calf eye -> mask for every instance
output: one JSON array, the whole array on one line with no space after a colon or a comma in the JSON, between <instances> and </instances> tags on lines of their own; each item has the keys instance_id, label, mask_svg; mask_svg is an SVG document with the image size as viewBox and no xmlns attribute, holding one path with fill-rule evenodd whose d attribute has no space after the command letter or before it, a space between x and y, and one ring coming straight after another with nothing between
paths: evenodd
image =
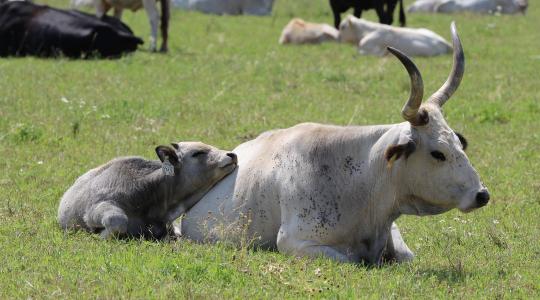
<instances>
[{"instance_id":1,"label":"calf eye","mask_svg":"<svg viewBox=\"0 0 540 300\"><path fill-rule=\"evenodd\" d=\"M445 161L446 159L444 154L439 151L433 151L429 154L431 154L431 156L440 161Z\"/></svg>"},{"instance_id":2,"label":"calf eye","mask_svg":"<svg viewBox=\"0 0 540 300\"><path fill-rule=\"evenodd\" d=\"M192 157L196 157L200 156L205 155L208 153L204 151L199 151L195 152L192 156Z\"/></svg>"}]
</instances>

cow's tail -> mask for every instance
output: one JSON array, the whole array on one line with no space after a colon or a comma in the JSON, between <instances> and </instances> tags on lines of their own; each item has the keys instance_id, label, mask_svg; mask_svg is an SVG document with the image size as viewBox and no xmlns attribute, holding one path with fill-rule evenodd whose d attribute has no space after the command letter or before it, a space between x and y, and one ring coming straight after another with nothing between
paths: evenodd
<instances>
[{"instance_id":1,"label":"cow's tail","mask_svg":"<svg viewBox=\"0 0 540 300\"><path fill-rule=\"evenodd\" d=\"M94 5L94 1L92 0L71 0L71 7L74 8L89 7L93 7Z\"/></svg>"},{"instance_id":2,"label":"cow's tail","mask_svg":"<svg viewBox=\"0 0 540 300\"><path fill-rule=\"evenodd\" d=\"M406 18L403 5L403 0L399 0L400 4L399 13L399 18L400 26L405 27L406 25Z\"/></svg>"}]
</instances>

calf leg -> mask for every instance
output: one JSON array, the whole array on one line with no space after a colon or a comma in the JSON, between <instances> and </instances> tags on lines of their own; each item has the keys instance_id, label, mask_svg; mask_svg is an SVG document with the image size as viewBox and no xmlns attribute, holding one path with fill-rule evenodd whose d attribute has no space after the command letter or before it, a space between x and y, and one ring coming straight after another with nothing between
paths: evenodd
<instances>
[{"instance_id":1,"label":"calf leg","mask_svg":"<svg viewBox=\"0 0 540 300\"><path fill-rule=\"evenodd\" d=\"M101 237L106 239L106 238L122 236L127 234L128 224L128 217L122 209L109 202L101 202L94 206L85 214L84 219L87 226L92 230L101 229L102 227Z\"/></svg>"},{"instance_id":2,"label":"calf leg","mask_svg":"<svg viewBox=\"0 0 540 300\"><path fill-rule=\"evenodd\" d=\"M159 19L159 14L156 5L155 0L143 0L143 5L147 13L147 14L151 28L151 35L150 48L152 51L156 51L157 35Z\"/></svg>"},{"instance_id":3,"label":"calf leg","mask_svg":"<svg viewBox=\"0 0 540 300\"><path fill-rule=\"evenodd\" d=\"M278 233L277 240L277 247L280 252L300 257L305 256L316 258L322 256L341 262L352 262L354 261L347 256L331 246L321 244L315 241L298 239L291 234L287 232L287 228L282 225Z\"/></svg>"}]
</instances>

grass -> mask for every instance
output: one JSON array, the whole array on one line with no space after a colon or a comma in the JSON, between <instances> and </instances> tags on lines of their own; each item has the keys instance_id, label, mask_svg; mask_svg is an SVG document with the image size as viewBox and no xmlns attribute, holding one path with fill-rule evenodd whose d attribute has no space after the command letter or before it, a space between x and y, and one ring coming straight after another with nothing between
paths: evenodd
<instances>
[{"instance_id":1,"label":"grass","mask_svg":"<svg viewBox=\"0 0 540 300\"><path fill-rule=\"evenodd\" d=\"M358 56L350 45L329 44L320 46L284 47L276 44L282 27L295 15L314 22L333 22L326 0L279 0L271 17L222 17L173 10L170 53L165 55L141 51L118 60L75 61L66 59L13 58L0 60L0 156L0 257L0 298L348 298L540 298L540 88L540 56L538 22L540 7L533 1L527 16L408 15L409 26L430 28L448 39L450 20L456 20L466 53L467 63L463 84L444 110L450 125L470 139L469 155L491 193L493 200L487 207L467 215L454 211L435 217L402 217L397 221L408 244L417 256L413 263L372 268L337 263L327 260L298 259L271 252L236 249L223 245L200 245L189 242L103 241L90 233L62 233L56 222L57 205L63 192L84 172L119 155L138 155L153 158L155 145L181 140L200 140L228 150L264 131L307 121L338 124L375 124L401 122L400 109L408 95L409 83L405 70L394 57L380 58ZM451 56L414 59L425 77L426 93L438 89L451 69ZM149 30L145 14L125 12L124 20L146 41ZM68 3L50 0L50 4L66 8ZM370 12L366 18L376 19Z\"/></svg>"}]
</instances>

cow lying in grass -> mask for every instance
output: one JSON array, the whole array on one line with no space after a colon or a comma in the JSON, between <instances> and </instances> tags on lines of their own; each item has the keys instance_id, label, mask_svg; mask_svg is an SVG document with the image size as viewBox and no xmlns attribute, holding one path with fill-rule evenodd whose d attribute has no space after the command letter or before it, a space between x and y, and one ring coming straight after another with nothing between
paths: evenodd
<instances>
[{"instance_id":1,"label":"cow lying in grass","mask_svg":"<svg viewBox=\"0 0 540 300\"><path fill-rule=\"evenodd\" d=\"M68 189L61 199L58 212L58 222L63 229L82 228L92 232L99 232L103 238L129 236L133 237L160 238L166 236L168 225L198 201L216 183L235 169L237 161L236 155L198 142L182 142L173 144L173 148L166 146L158 146L155 151L161 161L153 161L138 157L128 157L118 158L88 172L77 179L73 186Z\"/></svg>"},{"instance_id":2,"label":"cow lying in grass","mask_svg":"<svg viewBox=\"0 0 540 300\"><path fill-rule=\"evenodd\" d=\"M106 17L99 19L94 16L73 10L63 10L21 1L5 1L4 3L0 2L0 56L18 56L33 55L46 57L53 56L64 56L75 58L98 56L105 57L117 57L127 52L135 51L143 41L134 35L128 27L117 19Z\"/></svg>"},{"instance_id":3,"label":"cow lying in grass","mask_svg":"<svg viewBox=\"0 0 540 300\"><path fill-rule=\"evenodd\" d=\"M423 12L446 13L452 13L467 12L483 14L492 14L496 13L507 14L515 14L520 13L525 14L528 7L528 0L417 0L408 8L408 12Z\"/></svg>"},{"instance_id":4,"label":"cow lying in grass","mask_svg":"<svg viewBox=\"0 0 540 300\"><path fill-rule=\"evenodd\" d=\"M339 36L338 30L327 24L318 24L306 22L301 19L295 18L289 22L283 30L279 42L281 44L318 44L327 41L337 41Z\"/></svg>"},{"instance_id":5,"label":"cow lying in grass","mask_svg":"<svg viewBox=\"0 0 540 300\"><path fill-rule=\"evenodd\" d=\"M360 54L367 55L383 56L388 54L387 47L393 47L399 49L408 56L433 56L452 53L452 47L444 38L433 32L427 29L421 28L400 28L368 21L363 19L359 19L353 16L348 16L340 25L340 41L358 44L358 50Z\"/></svg>"},{"instance_id":6,"label":"cow lying in grass","mask_svg":"<svg viewBox=\"0 0 540 300\"><path fill-rule=\"evenodd\" d=\"M408 71L412 86L410 95L402 110L404 122L395 124L362 126L337 126L311 123L265 132L255 139L239 145L234 151L239 157L238 169L221 181L187 212L181 223L182 235L196 241L230 241L238 245L252 242L254 246L275 249L290 255L314 257L324 256L341 262L364 263L378 265L386 260L406 261L412 259L414 255L407 246L394 222L400 215L436 215L455 208L468 212L486 205L491 197L464 151L467 143L450 128L443 116L442 107L456 91L464 74L464 53L454 25L452 28L454 51L454 65L446 82L423 103L423 81L419 70L407 56L395 49L391 49Z\"/></svg>"}]
</instances>

